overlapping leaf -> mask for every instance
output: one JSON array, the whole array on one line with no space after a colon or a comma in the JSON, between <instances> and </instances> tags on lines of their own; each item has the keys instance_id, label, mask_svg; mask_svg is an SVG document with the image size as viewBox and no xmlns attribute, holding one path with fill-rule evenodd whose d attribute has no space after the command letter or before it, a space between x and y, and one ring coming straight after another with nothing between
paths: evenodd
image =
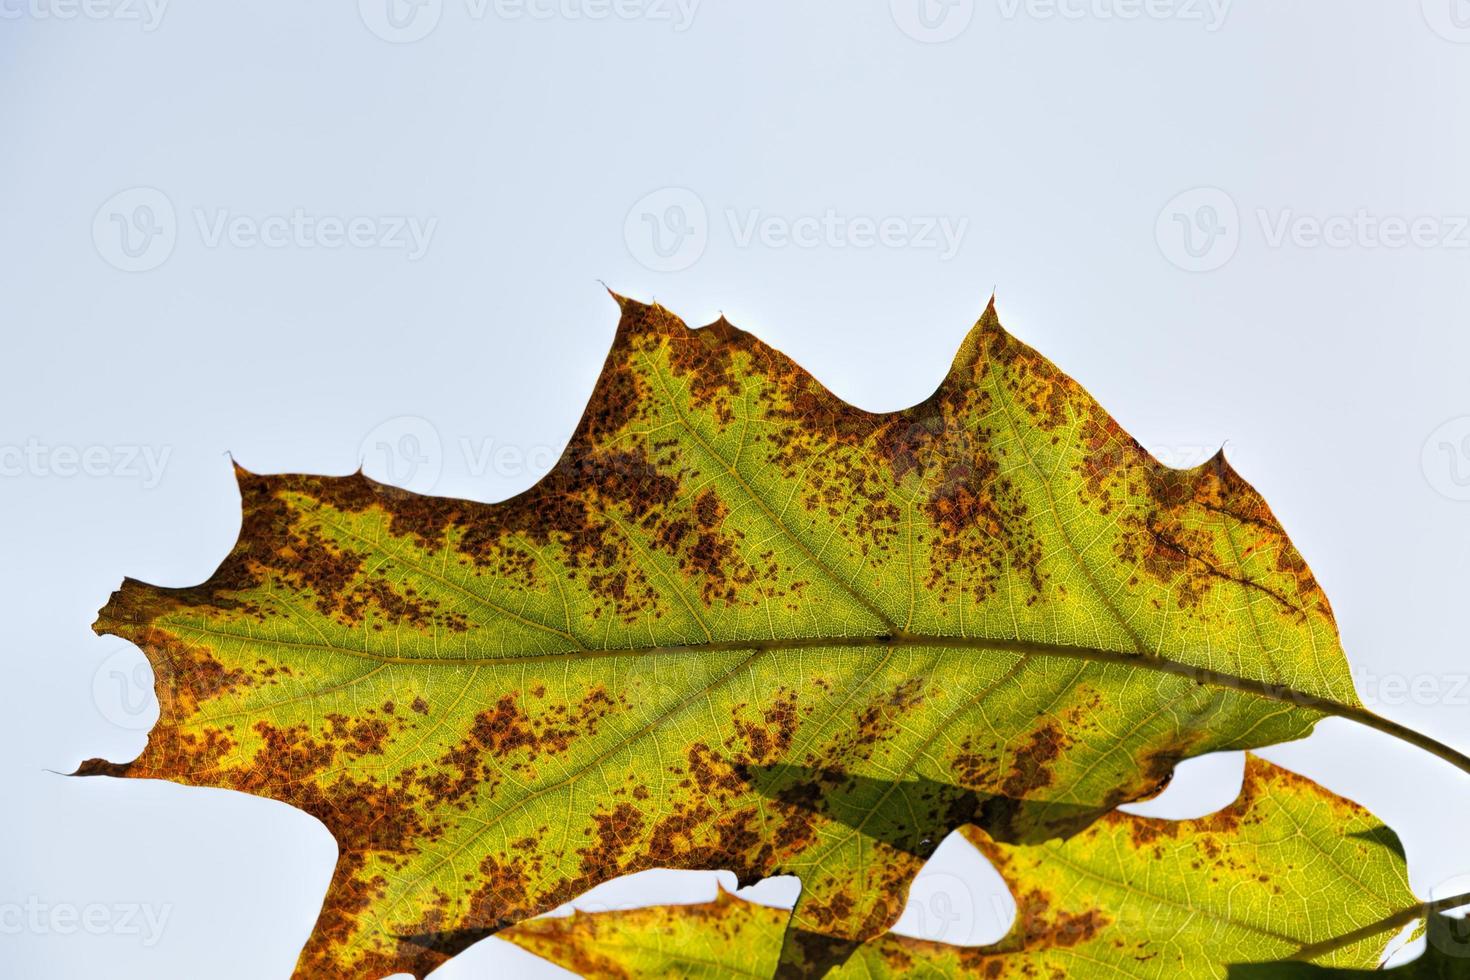
<instances>
[{"instance_id":1,"label":"overlapping leaf","mask_svg":"<svg viewBox=\"0 0 1470 980\"><path fill-rule=\"evenodd\" d=\"M1463 920L1431 913L1426 922L1427 943L1424 950L1412 960L1387 970L1331 966L1297 960L1289 960L1233 965L1228 972L1228 980L1390 980L1470 980L1470 931Z\"/></svg>"},{"instance_id":2,"label":"overlapping leaf","mask_svg":"<svg viewBox=\"0 0 1470 980\"><path fill-rule=\"evenodd\" d=\"M550 909L605 879L650 867L732 868L741 880L796 873L804 885L784 961L795 970L821 971L888 927L901 911L907 883L949 829L973 822L998 842L1035 842L1073 832L1120 803L1155 791L1181 757L1301 737L1324 710L1360 714L1324 595L1261 498L1219 457L1196 470L1173 471L1150 459L1077 384L1003 330L989 308L934 395L909 410L878 415L847 406L784 356L723 321L692 331L665 310L624 300L621 324L585 414L555 470L523 495L491 505L413 495L361 477L239 475L244 517L238 544L207 583L173 590L127 580L102 612L96 629L136 641L154 663L162 712L143 755L132 763L89 762L79 770L230 788L281 799L320 817L340 842L340 862L297 970L309 977L423 973L479 937Z\"/></svg>"},{"instance_id":3,"label":"overlapping leaf","mask_svg":"<svg viewBox=\"0 0 1470 980\"><path fill-rule=\"evenodd\" d=\"M888 934L858 946L834 977L1133 978L1137 980L1253 976L1228 966L1241 961L1286 958L1318 943L1325 947L1315 963L1260 966L1260 977L1345 976L1324 967L1375 967L1390 933L1375 926L1402 913L1422 914L1407 884L1404 860L1395 835L1367 812L1290 772L1251 757L1240 797L1233 805L1204 819L1176 822L1111 813L1068 841L1033 845L1003 844L971 830L972 839L1000 870L1017 898L1017 920L1003 941L988 947L963 947ZM771 976L787 923L786 913L721 894L714 903L535 919L510 927L501 937L589 979Z\"/></svg>"}]
</instances>

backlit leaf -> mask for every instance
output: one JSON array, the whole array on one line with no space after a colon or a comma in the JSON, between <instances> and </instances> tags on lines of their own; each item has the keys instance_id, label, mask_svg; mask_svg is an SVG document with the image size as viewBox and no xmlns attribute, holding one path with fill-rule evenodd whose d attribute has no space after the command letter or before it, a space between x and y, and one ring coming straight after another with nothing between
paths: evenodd
<instances>
[{"instance_id":1,"label":"backlit leaf","mask_svg":"<svg viewBox=\"0 0 1470 980\"><path fill-rule=\"evenodd\" d=\"M1470 980L1470 921L1438 914L1435 910L1435 902L1409 911L1423 928L1426 938L1425 949L1414 959L1388 970L1373 970L1339 966L1328 966L1298 959L1237 964L1230 967L1227 980L1373 980ZM1387 935L1389 930L1403 925L1405 916L1391 916L1375 935ZM1466 905L1466 898L1461 895L1454 905Z\"/></svg>"},{"instance_id":2,"label":"backlit leaf","mask_svg":"<svg viewBox=\"0 0 1470 980\"><path fill-rule=\"evenodd\" d=\"M1178 822L1111 813L1068 841L1025 846L999 843L974 830L967 832L1005 877L1017 900L1017 920L1001 943L970 948L888 934L861 944L832 976L843 978L946 977L1170 980L1226 976L1229 962L1285 957L1419 906L1408 888L1402 852L1394 835L1366 811L1287 771L1253 757L1248 762L1242 794L1232 806L1202 819ZM715 903L534 919L504 930L501 937L592 980L627 977L772 976L770 951L780 947L787 920L782 913L721 894ZM1378 930L1323 954L1320 961L1342 967L1375 967L1390 933ZM1231 979L1350 975L1303 964L1273 964L1263 968L1228 968Z\"/></svg>"},{"instance_id":3,"label":"backlit leaf","mask_svg":"<svg viewBox=\"0 0 1470 980\"><path fill-rule=\"evenodd\" d=\"M143 647L156 671L161 718L136 762L86 762L78 772L167 779L275 797L314 814L336 835L341 857L297 971L304 977L422 974L480 937L555 907L600 882L649 867L730 868L743 881L789 872L804 883L785 963L816 972L897 919L908 882L949 829L973 822L998 842L1035 842L1073 833L1120 803L1156 792L1182 757L1303 737L1325 711L1361 718L1326 598L1264 502L1219 456L1195 470L1173 471L1152 460L1077 384L1001 328L992 306L970 333L936 393L907 411L875 415L843 403L790 360L724 321L692 331L664 309L622 299L622 321L586 412L556 468L534 488L496 505L418 496L361 477L239 475L244 520L238 545L204 584L168 589L126 579L95 625Z\"/></svg>"},{"instance_id":4,"label":"backlit leaf","mask_svg":"<svg viewBox=\"0 0 1470 980\"><path fill-rule=\"evenodd\" d=\"M789 910L755 904L738 899L721 888L713 902L685 905L657 906L620 911L592 913L577 911L566 917L540 917L517 924L497 935L584 978L690 978L694 980L718 980L729 977L771 978L776 971L784 934L791 916Z\"/></svg>"}]
</instances>

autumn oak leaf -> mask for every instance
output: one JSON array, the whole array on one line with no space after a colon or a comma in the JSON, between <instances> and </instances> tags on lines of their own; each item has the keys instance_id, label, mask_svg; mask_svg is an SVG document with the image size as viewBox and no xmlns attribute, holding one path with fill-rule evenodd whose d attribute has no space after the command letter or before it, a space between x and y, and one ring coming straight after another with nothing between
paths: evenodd
<instances>
[{"instance_id":1,"label":"autumn oak leaf","mask_svg":"<svg viewBox=\"0 0 1470 980\"><path fill-rule=\"evenodd\" d=\"M1118 978L1160 980L1252 977L1230 963L1283 958L1314 950L1314 963L1277 963L1268 968L1326 970L1376 967L1392 926L1424 914L1408 887L1403 853L1394 834L1364 809L1253 755L1248 759L1241 796L1230 806L1201 820L1173 821L1110 813L1069 840L1028 845L1000 843L971 827L965 832L1000 871L1017 900L1017 918L1004 939L990 946L966 947L889 933L858 945L832 975L837 980L882 980L886 978ZM533 919L506 929L500 937L591 980L696 977L772 977L788 924L786 911L749 903L722 892L714 902Z\"/></svg>"},{"instance_id":2,"label":"autumn oak leaf","mask_svg":"<svg viewBox=\"0 0 1470 980\"><path fill-rule=\"evenodd\" d=\"M1074 834L1121 803L1156 793L1182 758L1300 738L1326 713L1375 722L1357 701L1326 597L1262 498L1219 456L1192 470L1172 470L1149 457L1076 382L1000 327L993 304L969 334L938 390L912 409L876 415L844 403L788 358L723 320L691 330L665 309L620 298L621 322L587 409L557 466L531 490L493 505L416 495L365 478L238 473L244 518L238 543L206 583L179 589L126 580L102 611L95 629L134 641L152 661L162 714L142 755L130 764L91 760L78 773L165 779L268 796L306 810L333 832L341 852L317 923L297 963L302 978L422 975L476 940L558 906L600 882L651 867L732 869L740 881L791 873L803 883L781 964L794 973L822 973L897 920L909 882L949 830L972 824L998 844L1034 844Z\"/></svg>"}]
</instances>

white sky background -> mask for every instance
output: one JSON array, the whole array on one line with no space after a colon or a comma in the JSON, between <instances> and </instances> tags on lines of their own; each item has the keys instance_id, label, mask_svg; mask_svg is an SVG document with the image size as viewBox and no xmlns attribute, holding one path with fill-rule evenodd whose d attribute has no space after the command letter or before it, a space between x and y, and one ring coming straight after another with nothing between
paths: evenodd
<instances>
[{"instance_id":1,"label":"white sky background","mask_svg":"<svg viewBox=\"0 0 1470 980\"><path fill-rule=\"evenodd\" d=\"M703 324L720 312L796 358L845 399L875 411L907 406L929 394L994 286L1003 323L1086 385L1130 432L1168 463L1194 465L1226 442L1233 462L1266 496L1330 594L1363 696L1382 713L1470 750L1470 377L1470 185L1464 178L1470 142L1470 4L1456 0L1395 3L1064 0L930 0L928 29L914 0L705 0L693 8L620 0L625 15L594 19L574 0L544 19L476 0L430 0L389 22L386 1L120 6L120 0L0 0L0 615L6 628L0 712L0 975L33 977L286 977L311 927L334 860L334 842L318 822L275 801L159 783L57 777L86 757L134 758L154 713L129 645L90 633L95 612L124 574L176 587L205 579L238 535L239 504L225 451L254 471L368 472L446 495L498 500L531 484L569 438L611 337L616 311L597 281ZM1311 740L1266 754L1369 806L1402 835L1420 896L1470 867L1470 777L1374 733L1330 721ZM965 848L945 845L908 926L952 940L994 938L995 879ZM1189 766L1156 811L1196 815L1234 797L1239 758ZM712 894L711 875L654 874L609 888L607 902L690 900ZM493 939L443 968L442 977L558 973ZM366 219L355 245L290 234L269 248L249 236L298 211L314 219ZM832 211L837 229L809 246L782 240L780 231ZM931 217L963 230L952 253L923 230ZM862 221L888 219L890 242L865 248ZM55 910L98 905L90 931ZM1331 245L1312 239L1314 222L1344 233ZM422 234L418 247L393 230L402 217Z\"/></svg>"}]
</instances>

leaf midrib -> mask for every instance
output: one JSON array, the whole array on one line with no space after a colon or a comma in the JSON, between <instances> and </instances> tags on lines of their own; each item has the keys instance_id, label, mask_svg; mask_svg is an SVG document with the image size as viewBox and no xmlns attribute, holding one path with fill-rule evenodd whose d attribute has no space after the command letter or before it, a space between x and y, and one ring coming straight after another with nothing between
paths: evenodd
<instances>
[{"instance_id":1,"label":"leaf midrib","mask_svg":"<svg viewBox=\"0 0 1470 980\"><path fill-rule=\"evenodd\" d=\"M719 652L747 652L762 653L806 649L872 647L876 648L972 650L1088 661L1179 676L1205 686L1226 689L1354 721L1422 749L1470 774L1470 756L1361 707L1291 687L1192 665L1158 656L1029 640L922 635L903 632L890 634L828 637L812 636L756 640L737 640L596 650L570 650L557 653L469 658L387 656L346 647L293 640L275 639L177 622L169 626L205 635L311 650L322 650L380 663L429 667L520 666L541 663L567 664L573 661L642 656L696 656Z\"/></svg>"}]
</instances>

